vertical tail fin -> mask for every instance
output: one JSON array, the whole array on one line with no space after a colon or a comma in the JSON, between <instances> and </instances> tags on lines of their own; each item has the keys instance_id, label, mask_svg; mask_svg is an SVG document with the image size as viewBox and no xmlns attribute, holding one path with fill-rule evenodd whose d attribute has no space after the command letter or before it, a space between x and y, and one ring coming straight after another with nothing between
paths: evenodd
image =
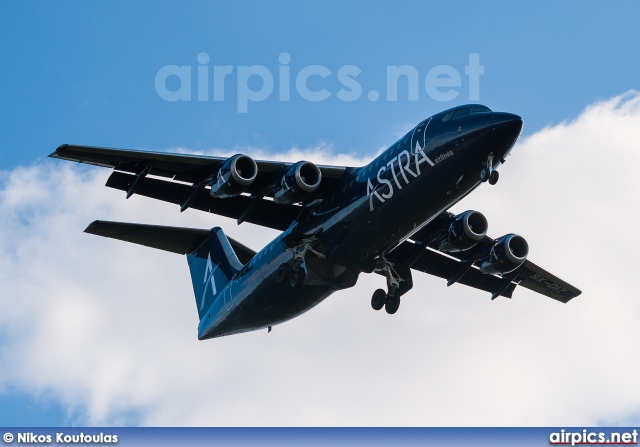
<instances>
[{"instance_id":1,"label":"vertical tail fin","mask_svg":"<svg viewBox=\"0 0 640 447\"><path fill-rule=\"evenodd\" d=\"M195 250L187 255L195 296L196 303L200 320L202 319L219 293L242 267L230 243L221 228L217 227L212 229L209 237Z\"/></svg>"}]
</instances>

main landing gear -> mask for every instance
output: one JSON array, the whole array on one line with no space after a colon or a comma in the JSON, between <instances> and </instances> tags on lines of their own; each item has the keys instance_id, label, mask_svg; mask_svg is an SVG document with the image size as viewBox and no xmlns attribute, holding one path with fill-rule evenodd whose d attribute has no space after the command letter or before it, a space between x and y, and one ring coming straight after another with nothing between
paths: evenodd
<instances>
[{"instance_id":1,"label":"main landing gear","mask_svg":"<svg viewBox=\"0 0 640 447\"><path fill-rule=\"evenodd\" d=\"M382 289L377 289L373 294L371 301L371 305L374 310L380 310L384 306L387 313L390 314L395 314L399 308L400 304L400 294L398 291L400 284L403 280L397 272L393 269L393 264L382 257L376 270L385 275L387 279L388 292L386 292Z\"/></svg>"},{"instance_id":2,"label":"main landing gear","mask_svg":"<svg viewBox=\"0 0 640 447\"><path fill-rule=\"evenodd\" d=\"M480 173L480 181L485 182L488 180L491 185L495 185L498 181L499 177L499 172L493 169L492 163L493 161L494 155L492 152L488 157L487 161L486 161L484 166Z\"/></svg>"},{"instance_id":3,"label":"main landing gear","mask_svg":"<svg viewBox=\"0 0 640 447\"><path fill-rule=\"evenodd\" d=\"M279 267L276 273L276 280L278 284L283 284L289 282L292 287L297 288L301 287L306 277L306 272L302 265L297 265L295 269L290 263L282 263Z\"/></svg>"},{"instance_id":4,"label":"main landing gear","mask_svg":"<svg viewBox=\"0 0 640 447\"><path fill-rule=\"evenodd\" d=\"M300 288L304 283L307 273L305 263L305 258L307 253L310 252L321 258L325 258L325 255L312 248L313 239L303 239L298 246L292 248L293 254L293 260L290 262L284 263L280 265L276 273L276 282L279 284L283 284L288 281L293 288Z\"/></svg>"}]
</instances>

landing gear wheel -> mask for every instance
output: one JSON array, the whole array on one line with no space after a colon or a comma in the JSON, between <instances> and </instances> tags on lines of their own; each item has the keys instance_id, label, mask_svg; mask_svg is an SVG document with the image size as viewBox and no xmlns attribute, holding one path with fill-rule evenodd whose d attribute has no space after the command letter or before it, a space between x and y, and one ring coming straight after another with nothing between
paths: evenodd
<instances>
[{"instance_id":1,"label":"landing gear wheel","mask_svg":"<svg viewBox=\"0 0 640 447\"><path fill-rule=\"evenodd\" d=\"M279 267L276 273L276 282L279 284L283 284L288 280L290 279L291 275L291 265L287 263L282 263Z\"/></svg>"},{"instance_id":2,"label":"landing gear wheel","mask_svg":"<svg viewBox=\"0 0 640 447\"><path fill-rule=\"evenodd\" d=\"M386 292L382 289L377 289L373 294L371 301L371 305L373 309L377 311L381 309L385 306L386 298Z\"/></svg>"},{"instance_id":3,"label":"landing gear wheel","mask_svg":"<svg viewBox=\"0 0 640 447\"><path fill-rule=\"evenodd\" d=\"M498 181L499 177L499 173L497 170L493 170L490 175L489 179L489 183L492 185L495 185Z\"/></svg>"},{"instance_id":4,"label":"landing gear wheel","mask_svg":"<svg viewBox=\"0 0 640 447\"><path fill-rule=\"evenodd\" d=\"M385 309L388 314L395 314L399 308L400 304L400 297L390 296L388 294L385 305Z\"/></svg>"},{"instance_id":5,"label":"landing gear wheel","mask_svg":"<svg viewBox=\"0 0 640 447\"><path fill-rule=\"evenodd\" d=\"M291 286L294 288L301 288L304 283L306 277L306 273L304 269L303 268L299 268L291 277Z\"/></svg>"},{"instance_id":6,"label":"landing gear wheel","mask_svg":"<svg viewBox=\"0 0 640 447\"><path fill-rule=\"evenodd\" d=\"M481 182L485 182L488 180L489 180L490 175L491 175L488 167L486 167L482 169L480 173L480 180Z\"/></svg>"}]
</instances>

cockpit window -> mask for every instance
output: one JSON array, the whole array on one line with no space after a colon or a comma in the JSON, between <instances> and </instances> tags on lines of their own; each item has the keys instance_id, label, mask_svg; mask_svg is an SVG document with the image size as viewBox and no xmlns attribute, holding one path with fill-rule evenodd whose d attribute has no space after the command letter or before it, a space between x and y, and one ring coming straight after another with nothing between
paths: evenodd
<instances>
[{"instance_id":1,"label":"cockpit window","mask_svg":"<svg viewBox=\"0 0 640 447\"><path fill-rule=\"evenodd\" d=\"M464 108L456 111L453 117L454 119L462 117L470 113L469 109Z\"/></svg>"},{"instance_id":2,"label":"cockpit window","mask_svg":"<svg viewBox=\"0 0 640 447\"><path fill-rule=\"evenodd\" d=\"M453 116L455 112L453 111L448 113L443 117L442 121L449 121Z\"/></svg>"},{"instance_id":3,"label":"cockpit window","mask_svg":"<svg viewBox=\"0 0 640 447\"><path fill-rule=\"evenodd\" d=\"M460 107L450 111L443 116L442 122L450 121L448 120L460 118L471 113L491 112L491 109L485 106L479 105L472 105L468 106Z\"/></svg>"},{"instance_id":4,"label":"cockpit window","mask_svg":"<svg viewBox=\"0 0 640 447\"><path fill-rule=\"evenodd\" d=\"M493 111L489 108L485 106L479 105L475 105L477 106L471 106L469 107L470 113L485 112L489 112Z\"/></svg>"}]
</instances>

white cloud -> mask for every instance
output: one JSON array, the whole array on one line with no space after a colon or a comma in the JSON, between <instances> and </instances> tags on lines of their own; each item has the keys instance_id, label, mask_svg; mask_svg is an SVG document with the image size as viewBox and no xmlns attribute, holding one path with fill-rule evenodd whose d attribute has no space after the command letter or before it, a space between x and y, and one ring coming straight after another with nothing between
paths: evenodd
<instances>
[{"instance_id":1,"label":"white cloud","mask_svg":"<svg viewBox=\"0 0 640 447\"><path fill-rule=\"evenodd\" d=\"M487 294L458 285L449 288L440 280L416 273L415 285L394 317L369 309L370 292L384 284L378 275L362 275L357 287L336 294L307 314L275 328L271 334L261 331L202 342L196 339L197 315L186 262L183 257L81 233L94 218L197 227L222 226L228 234L258 249L276 233L192 210L180 214L177 207L136 196L127 201L122 193L103 187L109 171L53 161L2 173L0 180L0 362L0 384L35 395L52 395L69 409L74 424L209 425L545 425L638 424L640 331L634 254L640 251L635 222L640 221L635 174L640 161L640 94L633 92L590 106L577 119L544 129L519 143L503 168L498 186L484 185L455 209L479 209L489 218L491 235L518 232L529 240L533 260L583 289L583 295L566 305L518 288L512 300L490 301ZM297 150L277 156L337 164L359 164L360 160L335 157L326 146L323 151Z\"/></svg>"}]
</instances>

